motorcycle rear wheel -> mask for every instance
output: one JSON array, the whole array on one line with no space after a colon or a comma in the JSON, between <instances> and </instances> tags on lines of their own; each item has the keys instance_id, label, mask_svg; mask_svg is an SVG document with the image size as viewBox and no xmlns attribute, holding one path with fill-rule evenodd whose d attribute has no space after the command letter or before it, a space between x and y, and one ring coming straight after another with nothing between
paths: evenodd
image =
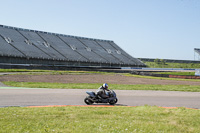
<instances>
[{"instance_id":1,"label":"motorcycle rear wheel","mask_svg":"<svg viewBox=\"0 0 200 133\"><path fill-rule=\"evenodd\" d=\"M84 99L84 101L87 105L91 105L95 102L92 101L87 97Z\"/></svg>"}]
</instances>

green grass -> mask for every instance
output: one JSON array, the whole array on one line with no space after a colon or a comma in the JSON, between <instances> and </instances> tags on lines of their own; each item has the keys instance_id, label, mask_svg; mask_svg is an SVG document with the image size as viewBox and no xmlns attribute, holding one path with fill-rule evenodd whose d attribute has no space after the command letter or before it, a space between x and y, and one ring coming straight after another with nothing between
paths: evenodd
<instances>
[{"instance_id":1,"label":"green grass","mask_svg":"<svg viewBox=\"0 0 200 133\"><path fill-rule=\"evenodd\" d=\"M160 132L169 133L176 132L187 133L185 132L195 133L200 132L200 110L188 109L183 108L173 109L167 109L155 107L145 106L141 106L139 107L59 107L37 108L12 107L4 108L0 108L0 119L1 133L23 133L27 132L32 133L44 133L48 132L63 133L80 133L84 132L91 133L109 133L113 132L117 133L122 132L133 132L156 133Z\"/></svg>"},{"instance_id":2,"label":"green grass","mask_svg":"<svg viewBox=\"0 0 200 133\"><path fill-rule=\"evenodd\" d=\"M148 67L153 68L200 68L200 64L196 63L165 63L164 65L162 64L158 64L154 62L145 62L144 60L144 62Z\"/></svg>"},{"instance_id":3,"label":"green grass","mask_svg":"<svg viewBox=\"0 0 200 133\"><path fill-rule=\"evenodd\" d=\"M51 75L57 75L72 74L106 74L104 75L109 74L115 74L112 72L108 72L92 71L74 71L64 70L66 71L62 70L64 71L58 70L37 70L21 69L0 69L0 73L12 72L20 72L17 74L23 75L21 74L25 74L28 75L26 74L37 75L42 75L46 74ZM13 73L15 74L17 73Z\"/></svg>"},{"instance_id":4,"label":"green grass","mask_svg":"<svg viewBox=\"0 0 200 133\"><path fill-rule=\"evenodd\" d=\"M35 70L21 69L0 69L0 72L49 72L52 70Z\"/></svg>"},{"instance_id":5,"label":"green grass","mask_svg":"<svg viewBox=\"0 0 200 133\"><path fill-rule=\"evenodd\" d=\"M116 73L110 72L106 72L92 71L54 71L49 74L54 75L59 75L72 74L78 75L85 74L99 74L110 75L111 73L111 75Z\"/></svg>"},{"instance_id":6,"label":"green grass","mask_svg":"<svg viewBox=\"0 0 200 133\"><path fill-rule=\"evenodd\" d=\"M155 73L162 74L175 75L183 75L194 76L195 74L195 72L153 72Z\"/></svg>"},{"instance_id":7,"label":"green grass","mask_svg":"<svg viewBox=\"0 0 200 133\"><path fill-rule=\"evenodd\" d=\"M21 82L7 81L3 83L9 86L19 87L36 88L48 88L65 89L96 89L103 84L95 83L53 83L35 82ZM179 91L196 92L200 92L200 86L190 85L148 85L142 84L136 85L118 84L109 84L109 89L118 90L144 90L169 91Z\"/></svg>"}]
</instances>

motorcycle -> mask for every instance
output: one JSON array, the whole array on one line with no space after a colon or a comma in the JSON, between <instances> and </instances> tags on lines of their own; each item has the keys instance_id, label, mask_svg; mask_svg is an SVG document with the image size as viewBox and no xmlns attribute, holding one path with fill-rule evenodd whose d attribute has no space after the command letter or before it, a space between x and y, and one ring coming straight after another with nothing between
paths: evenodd
<instances>
[{"instance_id":1,"label":"motorcycle","mask_svg":"<svg viewBox=\"0 0 200 133\"><path fill-rule=\"evenodd\" d=\"M90 91L86 91L86 93L90 96L87 96L84 100L84 102L88 105L92 105L94 103L110 103L108 104L112 105L116 104L118 100L116 96L116 93L112 90L111 90L105 94L109 96L109 97L105 99L102 98L94 92Z\"/></svg>"}]
</instances>

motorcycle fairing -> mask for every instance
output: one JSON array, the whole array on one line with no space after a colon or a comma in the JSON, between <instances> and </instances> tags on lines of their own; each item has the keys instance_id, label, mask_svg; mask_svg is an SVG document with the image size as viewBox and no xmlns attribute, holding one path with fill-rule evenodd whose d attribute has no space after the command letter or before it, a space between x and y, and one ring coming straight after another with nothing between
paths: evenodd
<instances>
[{"instance_id":1,"label":"motorcycle fairing","mask_svg":"<svg viewBox=\"0 0 200 133\"><path fill-rule=\"evenodd\" d=\"M86 91L86 93L92 97L95 97L95 93L91 91Z\"/></svg>"}]
</instances>

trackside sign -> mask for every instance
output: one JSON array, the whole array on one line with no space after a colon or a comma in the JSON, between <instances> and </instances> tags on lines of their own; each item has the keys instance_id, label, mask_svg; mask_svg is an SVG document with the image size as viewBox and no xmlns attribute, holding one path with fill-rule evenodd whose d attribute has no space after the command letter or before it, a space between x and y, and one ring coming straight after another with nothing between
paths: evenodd
<instances>
[{"instance_id":1,"label":"trackside sign","mask_svg":"<svg viewBox=\"0 0 200 133\"><path fill-rule=\"evenodd\" d=\"M200 69L195 69L195 76L200 76Z\"/></svg>"}]
</instances>

